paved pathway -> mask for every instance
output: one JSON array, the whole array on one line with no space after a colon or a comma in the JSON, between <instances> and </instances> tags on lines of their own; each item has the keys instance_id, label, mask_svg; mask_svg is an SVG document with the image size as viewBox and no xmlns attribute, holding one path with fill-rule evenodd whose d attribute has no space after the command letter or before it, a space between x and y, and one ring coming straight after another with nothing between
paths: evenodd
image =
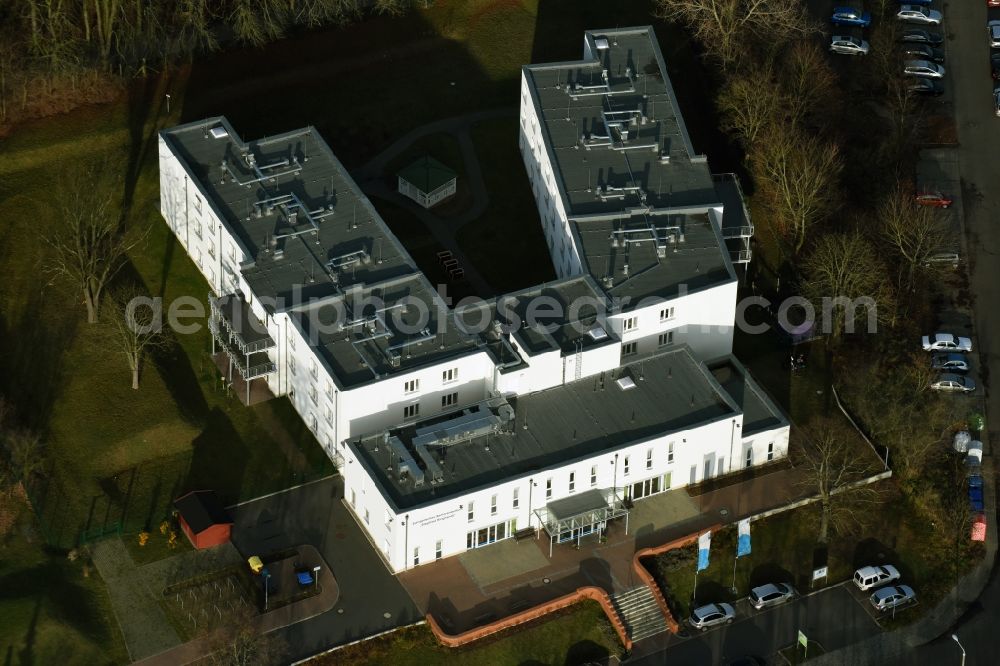
<instances>
[{"instance_id":1,"label":"paved pathway","mask_svg":"<svg viewBox=\"0 0 1000 666\"><path fill-rule=\"evenodd\" d=\"M178 636L168 621L157 599L150 590L146 574L136 566L119 537L98 541L92 548L93 562L107 585L115 615L122 630L130 658L136 660L161 652L180 643Z\"/></svg>"}]
</instances>

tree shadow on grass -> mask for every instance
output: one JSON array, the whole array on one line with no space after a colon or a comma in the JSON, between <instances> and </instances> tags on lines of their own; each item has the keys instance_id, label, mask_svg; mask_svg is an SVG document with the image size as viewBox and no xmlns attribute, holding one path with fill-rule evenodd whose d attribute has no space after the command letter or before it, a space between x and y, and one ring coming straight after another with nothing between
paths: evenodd
<instances>
[{"instance_id":1,"label":"tree shadow on grass","mask_svg":"<svg viewBox=\"0 0 1000 666\"><path fill-rule=\"evenodd\" d=\"M600 644L590 640L583 640L575 643L568 649L564 663L567 666L572 666L594 662L601 663L608 658L610 654L606 647Z\"/></svg>"}]
</instances>

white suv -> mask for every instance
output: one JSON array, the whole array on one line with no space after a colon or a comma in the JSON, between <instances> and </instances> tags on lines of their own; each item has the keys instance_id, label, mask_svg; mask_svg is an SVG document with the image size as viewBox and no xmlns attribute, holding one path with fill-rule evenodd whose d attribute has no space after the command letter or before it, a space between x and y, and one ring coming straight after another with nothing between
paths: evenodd
<instances>
[{"instance_id":1,"label":"white suv","mask_svg":"<svg viewBox=\"0 0 1000 666\"><path fill-rule=\"evenodd\" d=\"M900 575L899 571L894 567L890 565L882 565L880 566L871 566L863 567L857 570L854 575L854 583L860 590L865 591L899 579Z\"/></svg>"}]
</instances>

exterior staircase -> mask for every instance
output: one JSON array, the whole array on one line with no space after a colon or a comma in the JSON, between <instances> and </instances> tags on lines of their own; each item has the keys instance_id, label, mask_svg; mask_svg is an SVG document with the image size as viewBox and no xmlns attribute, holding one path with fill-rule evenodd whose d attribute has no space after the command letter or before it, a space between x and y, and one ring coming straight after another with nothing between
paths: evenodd
<instances>
[{"instance_id":1,"label":"exterior staircase","mask_svg":"<svg viewBox=\"0 0 1000 666\"><path fill-rule=\"evenodd\" d=\"M612 602L622 619L629 636L635 642L663 632L667 630L667 625L660 608L649 587L642 585L611 597Z\"/></svg>"}]
</instances>

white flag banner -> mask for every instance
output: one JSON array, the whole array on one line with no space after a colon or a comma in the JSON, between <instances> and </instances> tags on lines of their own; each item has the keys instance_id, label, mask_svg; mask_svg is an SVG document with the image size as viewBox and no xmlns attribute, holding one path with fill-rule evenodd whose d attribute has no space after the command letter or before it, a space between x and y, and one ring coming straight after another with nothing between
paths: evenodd
<instances>
[{"instance_id":1,"label":"white flag banner","mask_svg":"<svg viewBox=\"0 0 1000 666\"><path fill-rule=\"evenodd\" d=\"M742 557L751 553L750 519L746 518L738 523L737 557Z\"/></svg>"},{"instance_id":2,"label":"white flag banner","mask_svg":"<svg viewBox=\"0 0 1000 666\"><path fill-rule=\"evenodd\" d=\"M699 536L698 541L698 556L697 571L701 571L709 567L709 553L711 541L711 532L707 531Z\"/></svg>"}]
</instances>

